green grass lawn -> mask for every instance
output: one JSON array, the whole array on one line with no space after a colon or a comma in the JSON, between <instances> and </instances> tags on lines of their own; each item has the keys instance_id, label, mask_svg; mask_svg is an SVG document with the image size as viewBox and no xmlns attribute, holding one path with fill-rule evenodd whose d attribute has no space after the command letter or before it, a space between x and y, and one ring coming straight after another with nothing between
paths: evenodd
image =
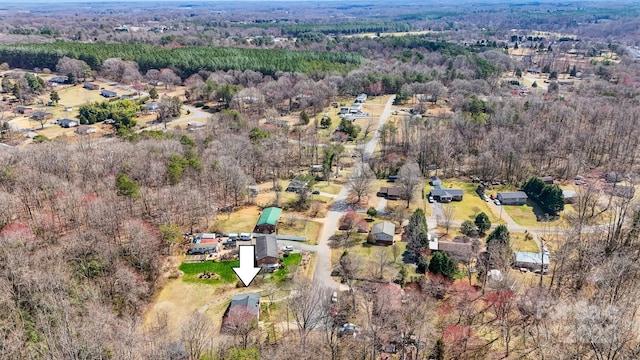
<instances>
[{"instance_id":1,"label":"green grass lawn","mask_svg":"<svg viewBox=\"0 0 640 360\"><path fill-rule=\"evenodd\" d=\"M207 261L200 263L182 263L179 268L184 274L183 281L188 282L194 282L210 284L233 283L237 281L238 279L232 268L239 266L239 260L232 260L234 261L216 262ZM206 271L212 272L220 276L220 280L206 279L199 279L198 275Z\"/></svg>"},{"instance_id":2,"label":"green grass lawn","mask_svg":"<svg viewBox=\"0 0 640 360\"><path fill-rule=\"evenodd\" d=\"M333 181L330 184L326 181L320 181L314 185L314 189L319 190L319 191L331 194L338 194L342 188L342 185L338 184Z\"/></svg>"},{"instance_id":3,"label":"green grass lawn","mask_svg":"<svg viewBox=\"0 0 640 360\"><path fill-rule=\"evenodd\" d=\"M289 255L282 258L282 261L285 266L283 269L279 269L273 273L271 279L275 282L283 282L288 274L294 273L301 262L302 258L301 254L294 253Z\"/></svg>"},{"instance_id":4,"label":"green grass lawn","mask_svg":"<svg viewBox=\"0 0 640 360\"><path fill-rule=\"evenodd\" d=\"M545 225L558 225L562 222L561 217L555 220L547 222L539 222L536 216L536 212L542 213L537 204L530 200L528 200L526 204L517 206L513 205L503 205L503 210L507 212L511 216L514 221L520 225L524 226L539 227Z\"/></svg>"},{"instance_id":5,"label":"green grass lawn","mask_svg":"<svg viewBox=\"0 0 640 360\"><path fill-rule=\"evenodd\" d=\"M535 239L525 240L525 234L521 232L510 232L510 240L512 247L513 251L532 252L539 252L538 246Z\"/></svg>"},{"instance_id":6,"label":"green grass lawn","mask_svg":"<svg viewBox=\"0 0 640 360\"><path fill-rule=\"evenodd\" d=\"M478 213L483 212L488 215L492 223L498 222L499 218L492 212L486 201L480 198L476 192L477 184L471 182L455 181L446 180L442 182L444 188L462 189L464 193L463 200L459 202L455 201L448 204L454 208L454 220L462 221L469 220L473 221ZM426 183L425 194L429 193L433 187Z\"/></svg>"}]
</instances>

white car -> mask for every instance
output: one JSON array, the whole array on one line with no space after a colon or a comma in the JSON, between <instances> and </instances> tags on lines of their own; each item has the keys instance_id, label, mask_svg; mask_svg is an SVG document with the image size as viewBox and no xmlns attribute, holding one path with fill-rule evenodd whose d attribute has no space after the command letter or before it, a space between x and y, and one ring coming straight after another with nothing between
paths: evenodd
<instances>
[{"instance_id":1,"label":"white car","mask_svg":"<svg viewBox=\"0 0 640 360\"><path fill-rule=\"evenodd\" d=\"M498 199L494 199L493 201L495 205L501 205L500 201Z\"/></svg>"},{"instance_id":2,"label":"white car","mask_svg":"<svg viewBox=\"0 0 640 360\"><path fill-rule=\"evenodd\" d=\"M286 245L281 249L286 252L290 252L294 250L294 247L291 245Z\"/></svg>"}]
</instances>

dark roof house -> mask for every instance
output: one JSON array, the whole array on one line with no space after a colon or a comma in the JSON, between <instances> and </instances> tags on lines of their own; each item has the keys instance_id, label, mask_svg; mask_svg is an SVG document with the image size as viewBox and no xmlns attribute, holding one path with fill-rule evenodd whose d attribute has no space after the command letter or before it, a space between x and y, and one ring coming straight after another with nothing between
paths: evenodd
<instances>
[{"instance_id":1,"label":"dark roof house","mask_svg":"<svg viewBox=\"0 0 640 360\"><path fill-rule=\"evenodd\" d=\"M256 259L258 266L264 267L268 265L273 265L279 263L279 257L277 245L277 241L276 236L268 235L257 236L256 240L255 249Z\"/></svg>"},{"instance_id":2,"label":"dark roof house","mask_svg":"<svg viewBox=\"0 0 640 360\"><path fill-rule=\"evenodd\" d=\"M554 180L552 176L543 176L538 178L546 184L551 184L551 186L554 182Z\"/></svg>"},{"instance_id":3,"label":"dark roof house","mask_svg":"<svg viewBox=\"0 0 640 360\"><path fill-rule=\"evenodd\" d=\"M442 188L439 184L430 191L430 195L436 200L444 203L454 201L462 201L464 193L462 189Z\"/></svg>"},{"instance_id":4,"label":"dark roof house","mask_svg":"<svg viewBox=\"0 0 640 360\"><path fill-rule=\"evenodd\" d=\"M64 128L66 128L75 127L79 125L78 121L70 119L62 118L64 119L60 119L57 121L60 126Z\"/></svg>"},{"instance_id":5,"label":"dark roof house","mask_svg":"<svg viewBox=\"0 0 640 360\"><path fill-rule=\"evenodd\" d=\"M231 330L230 327L235 325L238 322L247 322L252 320L255 315L255 321L259 321L260 305L260 294L237 294L239 295L234 295L228 307L223 316L222 331Z\"/></svg>"},{"instance_id":6,"label":"dark roof house","mask_svg":"<svg viewBox=\"0 0 640 360\"><path fill-rule=\"evenodd\" d=\"M109 90L105 89L102 89L101 92L101 96L108 98L116 97L117 95L118 94L114 91Z\"/></svg>"},{"instance_id":7,"label":"dark roof house","mask_svg":"<svg viewBox=\"0 0 640 360\"><path fill-rule=\"evenodd\" d=\"M89 82L85 82L83 85L84 88L90 90L97 90L99 89L99 85L94 83Z\"/></svg>"},{"instance_id":8,"label":"dark roof house","mask_svg":"<svg viewBox=\"0 0 640 360\"><path fill-rule=\"evenodd\" d=\"M388 200L396 200L400 199L400 197L401 193L399 188L395 187L381 187L378 193L377 192L377 196L386 198Z\"/></svg>"},{"instance_id":9,"label":"dark roof house","mask_svg":"<svg viewBox=\"0 0 640 360\"><path fill-rule=\"evenodd\" d=\"M50 112L40 111L36 111L32 113L31 112L30 118L36 120L40 121L41 120L47 120L52 118L53 116L54 115Z\"/></svg>"},{"instance_id":10,"label":"dark roof house","mask_svg":"<svg viewBox=\"0 0 640 360\"><path fill-rule=\"evenodd\" d=\"M268 207L270 208L265 208L259 218L255 227L254 232L259 233L263 233L268 234L276 232L278 220L282 213L282 209L275 207Z\"/></svg>"}]
</instances>

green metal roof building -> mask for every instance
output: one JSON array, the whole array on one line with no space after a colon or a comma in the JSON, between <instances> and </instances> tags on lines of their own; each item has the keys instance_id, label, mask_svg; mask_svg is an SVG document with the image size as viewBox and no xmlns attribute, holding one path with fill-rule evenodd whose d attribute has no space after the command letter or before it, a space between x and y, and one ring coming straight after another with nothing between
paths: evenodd
<instances>
[{"instance_id":1,"label":"green metal roof building","mask_svg":"<svg viewBox=\"0 0 640 360\"><path fill-rule=\"evenodd\" d=\"M276 227L279 219L282 213L282 209L275 207L271 207L264 209L257 222L254 232L259 233L272 233L276 231Z\"/></svg>"}]
</instances>

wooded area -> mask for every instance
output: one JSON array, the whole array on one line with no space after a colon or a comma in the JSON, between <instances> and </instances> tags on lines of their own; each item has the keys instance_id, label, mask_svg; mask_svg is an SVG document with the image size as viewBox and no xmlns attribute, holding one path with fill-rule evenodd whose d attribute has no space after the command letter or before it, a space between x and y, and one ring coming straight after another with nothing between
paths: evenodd
<instances>
[{"instance_id":1,"label":"wooded area","mask_svg":"<svg viewBox=\"0 0 640 360\"><path fill-rule=\"evenodd\" d=\"M0 338L0 359L381 359L382 353L392 359L634 359L639 355L640 209L634 187L640 177L640 86L638 6L633 4L484 4L452 10L405 4L374 3L370 4L220 4L218 8L201 5L185 8L128 4L97 5L93 8L29 10L12 3L0 14L2 89L0 140L17 146L0 145ZM277 225L294 227L301 212L311 221L339 208L339 233L331 235L330 272L346 289L333 301L333 289L307 279L262 286L265 303L258 316L278 311L287 314L259 330L254 314L232 312L226 335L218 332L205 309L219 299L205 299L176 333L169 325L170 314L160 314L144 323L145 313L165 284L180 277L176 261L184 256L182 233L220 231L216 226L237 208L273 206L293 211ZM562 226L538 220L539 256L553 259L535 275L513 267L516 237L533 244L531 233L503 222L502 209L477 199L497 213L476 211L459 224L469 250L455 256L430 250L434 229L427 229L428 189L421 184L432 175L459 181L493 183L510 190L522 189L550 216L563 212ZM40 129L15 129L15 119L31 122L22 111L55 109L69 88L87 99L95 93L78 83L85 80L125 87L131 99L92 100L74 107L81 125L112 122L123 132L98 137L61 135L51 139L25 136ZM399 230L404 225L403 241L383 248L366 231L370 221L380 213ZM377 116L337 119L338 112L363 92ZM546 175L577 188L574 203L565 207L561 189L537 178ZM375 186L397 186L398 202L382 198L368 208ZM282 192L292 178L310 184L322 182L322 191ZM442 209L442 234L454 233L452 204L435 204ZM204 115L203 124L166 125L171 119L189 116L192 110ZM247 189L253 185L267 187L275 196L257 204ZM136 122L152 103L158 106L147 125ZM379 135L379 145L365 158L365 143ZM350 195L334 207L330 204L345 185ZM386 124L375 130L382 109L390 109ZM51 85L52 72L67 79ZM359 335L348 324L358 318ZM624 186L633 190L630 194L615 192ZM131 13L130 5L147 10ZM402 32L386 36L369 33Z\"/></svg>"}]
</instances>

